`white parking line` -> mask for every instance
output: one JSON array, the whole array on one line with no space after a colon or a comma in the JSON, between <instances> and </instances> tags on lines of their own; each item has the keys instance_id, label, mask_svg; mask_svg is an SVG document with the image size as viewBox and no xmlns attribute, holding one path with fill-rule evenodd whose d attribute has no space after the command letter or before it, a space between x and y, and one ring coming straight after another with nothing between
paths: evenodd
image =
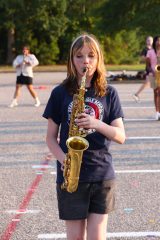
<instances>
[{"instance_id":1,"label":"white parking line","mask_svg":"<svg viewBox=\"0 0 160 240\"><path fill-rule=\"evenodd\" d=\"M16 210L7 210L4 212L11 214L29 214L27 213L31 214L34 214L39 213L42 211L40 210L26 210L28 209L24 210L26 209L20 211Z\"/></svg>"},{"instance_id":2,"label":"white parking line","mask_svg":"<svg viewBox=\"0 0 160 240\"><path fill-rule=\"evenodd\" d=\"M136 237L134 238L141 237L155 237L160 236L160 232L119 232L115 233L106 233L107 240L109 238L117 238L121 237L122 238L127 238L125 237L131 238ZM61 238L62 239L66 239L66 234L64 233L60 234L56 234L57 233L53 234L40 234L38 235L38 239L57 239Z\"/></svg>"},{"instance_id":3,"label":"white parking line","mask_svg":"<svg viewBox=\"0 0 160 240\"><path fill-rule=\"evenodd\" d=\"M123 174L128 173L160 173L160 169L142 169L138 170L115 170L115 173L125 173ZM51 171L53 172L49 172L51 173L49 174L56 175L56 171Z\"/></svg>"},{"instance_id":4,"label":"white parking line","mask_svg":"<svg viewBox=\"0 0 160 240\"><path fill-rule=\"evenodd\" d=\"M150 107L144 106L135 106L137 107L131 106L123 106L125 107L122 106L123 109L129 109L127 108L132 109L149 109L147 108L151 109L149 108L155 108L151 106Z\"/></svg>"},{"instance_id":5,"label":"white parking line","mask_svg":"<svg viewBox=\"0 0 160 240\"><path fill-rule=\"evenodd\" d=\"M53 166L49 165L32 165L32 168L35 169L44 169L55 168Z\"/></svg>"},{"instance_id":6,"label":"white parking line","mask_svg":"<svg viewBox=\"0 0 160 240\"><path fill-rule=\"evenodd\" d=\"M143 137L139 136L134 136L136 137L127 137L127 140L147 140L152 139L150 140L160 139L160 136L141 136Z\"/></svg>"},{"instance_id":7,"label":"white parking line","mask_svg":"<svg viewBox=\"0 0 160 240\"><path fill-rule=\"evenodd\" d=\"M114 171L117 173L160 173L160 169L155 170L151 170L147 169L149 170L118 170Z\"/></svg>"},{"instance_id":8,"label":"white parking line","mask_svg":"<svg viewBox=\"0 0 160 240\"><path fill-rule=\"evenodd\" d=\"M137 122L138 121L139 122L144 121L142 122L147 121L157 121L157 120L153 118L149 119L149 118L147 119L145 118L146 119L142 118L135 119L137 118L133 119L130 119L124 118L124 121L127 122Z\"/></svg>"}]
</instances>

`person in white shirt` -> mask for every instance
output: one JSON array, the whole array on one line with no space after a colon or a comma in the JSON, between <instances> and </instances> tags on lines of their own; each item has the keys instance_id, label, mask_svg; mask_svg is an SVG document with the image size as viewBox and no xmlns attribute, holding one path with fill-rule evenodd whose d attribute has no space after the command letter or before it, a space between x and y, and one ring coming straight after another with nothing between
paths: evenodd
<instances>
[{"instance_id":1,"label":"person in white shirt","mask_svg":"<svg viewBox=\"0 0 160 240\"><path fill-rule=\"evenodd\" d=\"M18 97L19 97L22 85L26 85L26 86L28 89L33 98L34 98L35 102L34 106L37 107L41 106L40 105L40 101L37 94L33 88L33 67L37 66L39 63L39 62L35 56L35 55L30 53L30 49L29 46L24 46L23 49L23 54L16 57L13 62L13 66L16 70L16 74L17 78L16 83L16 88L14 93L14 97L9 107L14 108L12 107L16 107L18 104Z\"/></svg>"}]
</instances>

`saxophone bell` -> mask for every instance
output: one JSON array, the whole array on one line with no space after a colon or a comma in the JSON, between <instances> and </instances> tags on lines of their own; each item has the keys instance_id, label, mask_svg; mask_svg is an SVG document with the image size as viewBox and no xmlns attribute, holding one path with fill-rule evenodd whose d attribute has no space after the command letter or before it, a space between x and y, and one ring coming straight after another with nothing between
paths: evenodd
<instances>
[{"instance_id":1,"label":"saxophone bell","mask_svg":"<svg viewBox=\"0 0 160 240\"><path fill-rule=\"evenodd\" d=\"M66 190L71 193L76 191L78 184L80 172L80 167L81 167L83 151L87 149L89 146L89 144L87 140L82 137L78 136L74 136L69 138L68 138L66 143L69 150L68 152L66 161L64 165L64 176L65 180L61 187L64 190Z\"/></svg>"}]
</instances>

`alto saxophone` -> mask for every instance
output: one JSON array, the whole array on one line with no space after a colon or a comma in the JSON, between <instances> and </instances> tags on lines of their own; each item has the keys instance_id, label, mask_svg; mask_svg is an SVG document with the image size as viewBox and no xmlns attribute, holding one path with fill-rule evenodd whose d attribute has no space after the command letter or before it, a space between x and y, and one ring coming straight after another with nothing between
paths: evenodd
<instances>
[{"instance_id":1,"label":"alto saxophone","mask_svg":"<svg viewBox=\"0 0 160 240\"><path fill-rule=\"evenodd\" d=\"M160 87L160 65L156 65L155 68L155 81L156 87Z\"/></svg>"},{"instance_id":2,"label":"alto saxophone","mask_svg":"<svg viewBox=\"0 0 160 240\"><path fill-rule=\"evenodd\" d=\"M87 135L85 129L80 129L75 122L75 118L76 119L78 114L84 112L85 108L84 99L86 78L87 68L86 68L83 70L85 74L82 78L80 89L79 89L77 94L74 94L73 99L73 103L70 121L69 130L69 137L66 142L66 144L68 148L68 153L66 154L66 158L64 162L64 169L63 173L64 181L61 186L61 188L71 193L77 190L79 179L80 171L82 160L84 150L86 150L89 146L89 145L88 141L83 137Z\"/></svg>"}]
</instances>

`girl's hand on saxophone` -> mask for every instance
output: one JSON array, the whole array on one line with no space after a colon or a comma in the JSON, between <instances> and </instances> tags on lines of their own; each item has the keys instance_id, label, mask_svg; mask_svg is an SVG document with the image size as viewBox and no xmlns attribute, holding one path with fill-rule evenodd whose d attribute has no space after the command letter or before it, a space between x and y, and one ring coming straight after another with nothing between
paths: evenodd
<instances>
[{"instance_id":1,"label":"girl's hand on saxophone","mask_svg":"<svg viewBox=\"0 0 160 240\"><path fill-rule=\"evenodd\" d=\"M79 128L90 129L94 129L105 136L113 141L114 141L121 144L122 143L124 143L125 139L125 134L123 122L121 118L116 119L111 122L111 125L109 125L105 123L100 120L95 118L96 117L85 113L81 113L83 114L79 114L77 119L75 120Z\"/></svg>"},{"instance_id":2,"label":"girl's hand on saxophone","mask_svg":"<svg viewBox=\"0 0 160 240\"><path fill-rule=\"evenodd\" d=\"M75 120L75 122L78 126L78 127L86 129L94 129L96 128L99 121L99 120L95 118L96 117L90 114L84 113L80 113L82 114L79 114Z\"/></svg>"}]
</instances>

